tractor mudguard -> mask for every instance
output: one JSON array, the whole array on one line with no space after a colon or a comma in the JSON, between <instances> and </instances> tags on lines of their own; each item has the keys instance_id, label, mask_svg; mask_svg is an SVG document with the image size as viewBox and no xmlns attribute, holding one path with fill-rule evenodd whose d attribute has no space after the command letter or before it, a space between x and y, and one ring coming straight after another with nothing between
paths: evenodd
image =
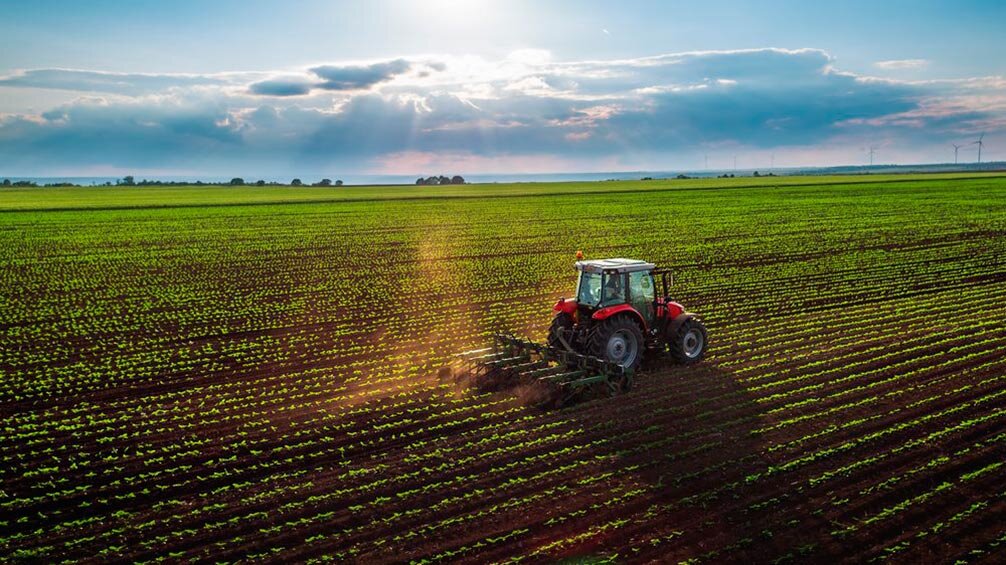
<instances>
[{"instance_id":1,"label":"tractor mudguard","mask_svg":"<svg viewBox=\"0 0 1006 565\"><path fill-rule=\"evenodd\" d=\"M696 318L696 315L688 312L683 312L672 319L667 331L667 336L675 336L682 324L689 320Z\"/></svg>"},{"instance_id":2,"label":"tractor mudguard","mask_svg":"<svg viewBox=\"0 0 1006 565\"><path fill-rule=\"evenodd\" d=\"M662 322L666 321L668 323L685 311L684 306L678 302L672 301L666 298L660 298L658 297L656 301L656 318Z\"/></svg>"},{"instance_id":3,"label":"tractor mudguard","mask_svg":"<svg viewBox=\"0 0 1006 565\"><path fill-rule=\"evenodd\" d=\"M665 305L667 309L667 318L673 321L679 316L685 312L684 306L678 302L672 301L667 301Z\"/></svg>"},{"instance_id":4,"label":"tractor mudguard","mask_svg":"<svg viewBox=\"0 0 1006 565\"><path fill-rule=\"evenodd\" d=\"M612 316L623 313L630 313L639 324L643 332L647 331L648 327L643 317L635 308L628 304L622 304L603 308L598 310L592 315L592 319L599 321L604 320Z\"/></svg>"},{"instance_id":5,"label":"tractor mudguard","mask_svg":"<svg viewBox=\"0 0 1006 565\"><path fill-rule=\"evenodd\" d=\"M556 312L562 312L568 314L572 316L576 313L577 308L577 304L576 299L561 299L554 305L553 310Z\"/></svg>"}]
</instances>

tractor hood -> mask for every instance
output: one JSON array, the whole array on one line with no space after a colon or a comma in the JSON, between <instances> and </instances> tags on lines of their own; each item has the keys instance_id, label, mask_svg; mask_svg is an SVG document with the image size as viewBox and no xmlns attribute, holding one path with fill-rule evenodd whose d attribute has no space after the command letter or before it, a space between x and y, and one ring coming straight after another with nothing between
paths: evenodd
<instances>
[{"instance_id":1,"label":"tractor hood","mask_svg":"<svg viewBox=\"0 0 1006 565\"><path fill-rule=\"evenodd\" d=\"M568 299L560 299L555 305L553 309L556 312L563 312L570 315L574 315L577 310L578 306L577 302L575 298Z\"/></svg>"}]
</instances>

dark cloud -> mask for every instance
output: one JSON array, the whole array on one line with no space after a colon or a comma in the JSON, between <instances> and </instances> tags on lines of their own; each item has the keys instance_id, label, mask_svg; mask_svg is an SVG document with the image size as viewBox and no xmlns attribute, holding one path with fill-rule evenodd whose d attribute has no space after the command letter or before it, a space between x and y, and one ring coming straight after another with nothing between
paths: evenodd
<instances>
[{"instance_id":1,"label":"dark cloud","mask_svg":"<svg viewBox=\"0 0 1006 565\"><path fill-rule=\"evenodd\" d=\"M240 128L224 107L213 104L142 103L114 105L91 101L82 101L47 112L40 120L16 117L0 123L0 168L109 164L117 166L144 166L148 167L175 166L197 162L211 164L214 156L239 150L242 144Z\"/></svg>"},{"instance_id":2,"label":"dark cloud","mask_svg":"<svg viewBox=\"0 0 1006 565\"><path fill-rule=\"evenodd\" d=\"M309 70L324 81L316 85L322 89L336 91L361 90L369 88L379 83L387 81L410 70L412 64L403 58L389 61L360 66L344 66L326 65L313 68Z\"/></svg>"},{"instance_id":3,"label":"dark cloud","mask_svg":"<svg viewBox=\"0 0 1006 565\"><path fill-rule=\"evenodd\" d=\"M297 79L271 79L254 83L249 86L249 90L252 94L271 96L297 96L309 94L313 84Z\"/></svg>"},{"instance_id":4,"label":"dark cloud","mask_svg":"<svg viewBox=\"0 0 1006 565\"><path fill-rule=\"evenodd\" d=\"M316 89L327 91L344 91L348 92L366 90L417 68L415 64L403 58L366 65L326 65L315 67L308 70L319 79L311 81L303 78L273 78L254 83L249 86L249 93L259 95L283 97L305 95ZM434 71L443 71L446 67L443 63L431 62L418 65L418 76L427 77Z\"/></svg>"},{"instance_id":5,"label":"dark cloud","mask_svg":"<svg viewBox=\"0 0 1006 565\"><path fill-rule=\"evenodd\" d=\"M714 143L728 140L747 145L765 147L816 143L836 133L836 124L852 117L868 119L908 110L917 104L918 90L902 85L861 83L851 76L832 74L794 75L794 80L779 83L769 80L748 81L739 80L735 83L712 82L700 88L656 92L648 96L646 105L617 113L604 123L605 131L627 143L679 147L700 143Z\"/></svg>"}]
</instances>

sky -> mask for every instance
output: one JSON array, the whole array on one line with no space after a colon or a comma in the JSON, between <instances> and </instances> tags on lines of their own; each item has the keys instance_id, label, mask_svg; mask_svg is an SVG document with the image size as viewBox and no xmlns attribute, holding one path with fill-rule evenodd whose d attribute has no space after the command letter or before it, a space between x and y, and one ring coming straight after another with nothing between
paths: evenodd
<instances>
[{"instance_id":1,"label":"sky","mask_svg":"<svg viewBox=\"0 0 1006 565\"><path fill-rule=\"evenodd\" d=\"M794 167L867 164L871 147L876 163L952 162L957 143L961 162L977 160L975 140L984 133L983 161L1006 157L1006 3L997 1L769 1L749 2L449 0L296 1L0 0L0 176L277 176L305 174L494 174L703 169Z\"/></svg>"}]
</instances>

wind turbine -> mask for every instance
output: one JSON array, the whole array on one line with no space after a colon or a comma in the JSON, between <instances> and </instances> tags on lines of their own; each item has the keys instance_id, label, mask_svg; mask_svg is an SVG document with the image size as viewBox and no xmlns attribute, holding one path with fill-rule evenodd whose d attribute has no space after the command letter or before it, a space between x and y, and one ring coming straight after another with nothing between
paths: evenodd
<instances>
[{"instance_id":1,"label":"wind turbine","mask_svg":"<svg viewBox=\"0 0 1006 565\"><path fill-rule=\"evenodd\" d=\"M950 144L954 147L955 151L955 160L954 162L956 166L958 163L958 153L959 149L963 146L955 144Z\"/></svg>"},{"instance_id":2,"label":"wind turbine","mask_svg":"<svg viewBox=\"0 0 1006 565\"><path fill-rule=\"evenodd\" d=\"M870 166L872 167L874 163L874 155L877 148L878 147L872 146L869 149Z\"/></svg>"},{"instance_id":3,"label":"wind turbine","mask_svg":"<svg viewBox=\"0 0 1006 565\"><path fill-rule=\"evenodd\" d=\"M978 140L972 143L978 145L978 164L981 165L981 153L983 146L983 140L985 133L983 132L978 139Z\"/></svg>"}]
</instances>

